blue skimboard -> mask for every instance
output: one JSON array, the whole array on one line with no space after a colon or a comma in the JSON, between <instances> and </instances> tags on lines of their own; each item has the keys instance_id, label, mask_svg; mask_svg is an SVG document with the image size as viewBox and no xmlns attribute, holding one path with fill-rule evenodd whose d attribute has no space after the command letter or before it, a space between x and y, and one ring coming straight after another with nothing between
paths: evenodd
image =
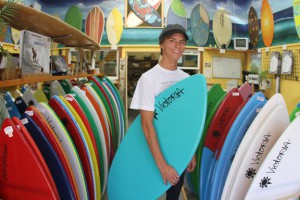
<instances>
[{"instance_id":1,"label":"blue skimboard","mask_svg":"<svg viewBox=\"0 0 300 200\"><path fill-rule=\"evenodd\" d=\"M230 167L236 151L240 143L248 128L249 127L261 108L264 106L267 101L264 95L260 91L253 96L249 100L240 112L231 126L223 146L221 153L216 155L214 159L216 160L215 163L214 170L211 182L210 187L209 195L210 199L220 199L222 194L223 189Z\"/></svg>"},{"instance_id":2,"label":"blue skimboard","mask_svg":"<svg viewBox=\"0 0 300 200\"><path fill-rule=\"evenodd\" d=\"M198 74L187 78L175 84L164 91L157 96L155 102L155 115L154 124L160 144L162 153L168 163L176 169L179 175L183 173L194 155L200 140L205 122L207 102L206 82L203 75ZM124 199L137 200L156 199L166 191L171 185L165 185L156 164L150 151L142 129L140 115L139 115L128 130L116 153L109 172L107 192L109 200L120 200Z\"/></svg>"}]
</instances>

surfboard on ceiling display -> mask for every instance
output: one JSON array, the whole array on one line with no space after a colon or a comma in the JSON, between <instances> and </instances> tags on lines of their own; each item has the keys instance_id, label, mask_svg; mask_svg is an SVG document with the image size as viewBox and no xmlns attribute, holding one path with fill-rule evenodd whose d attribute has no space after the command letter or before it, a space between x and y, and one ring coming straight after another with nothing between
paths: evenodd
<instances>
[{"instance_id":1,"label":"surfboard on ceiling display","mask_svg":"<svg viewBox=\"0 0 300 200\"><path fill-rule=\"evenodd\" d=\"M231 40L232 34L232 22L231 22L229 14L224 10L220 10L215 13L213 21L213 33L216 43L217 44L219 48L227 48Z\"/></svg>"},{"instance_id":2,"label":"surfboard on ceiling display","mask_svg":"<svg viewBox=\"0 0 300 200\"><path fill-rule=\"evenodd\" d=\"M258 37L259 29L258 22L258 18L256 10L251 6L248 15L248 28L250 40L251 45L252 43L252 48L255 49L257 48L258 44Z\"/></svg>"},{"instance_id":3,"label":"surfboard on ceiling display","mask_svg":"<svg viewBox=\"0 0 300 200\"><path fill-rule=\"evenodd\" d=\"M128 5L129 5L131 9L136 15L138 17L144 22L152 27L162 27L162 23L163 21L161 16L159 12L148 3L147 1L131 0L132 1L128 1Z\"/></svg>"},{"instance_id":4,"label":"surfboard on ceiling display","mask_svg":"<svg viewBox=\"0 0 300 200\"><path fill-rule=\"evenodd\" d=\"M126 27L132 27L130 28L136 27L142 24L143 23L145 22L137 16L133 11L130 11L128 15L127 13L126 22ZM147 1L155 10L159 10L158 9L162 2L162 0L149 0Z\"/></svg>"},{"instance_id":5,"label":"surfboard on ceiling display","mask_svg":"<svg viewBox=\"0 0 300 200\"><path fill-rule=\"evenodd\" d=\"M82 29L82 21L83 19L81 10L76 6L74 5L72 5L68 10L65 16L65 20L64 21L68 24L81 31Z\"/></svg>"},{"instance_id":6,"label":"surfboard on ceiling display","mask_svg":"<svg viewBox=\"0 0 300 200\"><path fill-rule=\"evenodd\" d=\"M207 43L209 35L210 25L210 21L209 16L205 8L205 7L200 4L197 4L193 9L191 13L190 19L191 29L193 39L197 46L203 46Z\"/></svg>"},{"instance_id":7,"label":"surfboard on ceiling display","mask_svg":"<svg viewBox=\"0 0 300 200\"><path fill-rule=\"evenodd\" d=\"M186 10L181 0L173 0L168 10L167 15L166 21L166 25L171 24L178 24L183 25L181 26L187 30L187 17Z\"/></svg>"},{"instance_id":8,"label":"surfboard on ceiling display","mask_svg":"<svg viewBox=\"0 0 300 200\"><path fill-rule=\"evenodd\" d=\"M94 6L89 12L86 20L85 29L86 34L92 38L95 42L99 44L101 42L104 26L104 14L101 9L97 6Z\"/></svg>"},{"instance_id":9,"label":"surfboard on ceiling display","mask_svg":"<svg viewBox=\"0 0 300 200\"><path fill-rule=\"evenodd\" d=\"M123 30L123 20L122 15L118 9L116 8L114 8L109 14L106 21L106 27L107 37L109 42L112 46L112 47L116 46L119 42L120 41Z\"/></svg>"},{"instance_id":10,"label":"surfboard on ceiling display","mask_svg":"<svg viewBox=\"0 0 300 200\"><path fill-rule=\"evenodd\" d=\"M293 13L295 25L296 30L299 38L300 38L300 0L293 0Z\"/></svg>"},{"instance_id":11,"label":"surfboard on ceiling display","mask_svg":"<svg viewBox=\"0 0 300 200\"><path fill-rule=\"evenodd\" d=\"M271 46L273 40L274 34L274 20L272 10L268 0L262 0L261 13L261 27L262 37L264 45L268 47Z\"/></svg>"}]
</instances>

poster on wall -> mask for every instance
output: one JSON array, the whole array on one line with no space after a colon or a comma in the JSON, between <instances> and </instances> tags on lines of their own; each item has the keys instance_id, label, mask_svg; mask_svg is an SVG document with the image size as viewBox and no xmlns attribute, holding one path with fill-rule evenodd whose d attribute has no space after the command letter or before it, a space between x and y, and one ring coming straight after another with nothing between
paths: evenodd
<instances>
[{"instance_id":1,"label":"poster on wall","mask_svg":"<svg viewBox=\"0 0 300 200\"><path fill-rule=\"evenodd\" d=\"M128 28L159 28L163 27L163 21L164 17L163 12L163 1L161 0L146 1L132 0L125 0L125 27Z\"/></svg>"},{"instance_id":2,"label":"poster on wall","mask_svg":"<svg viewBox=\"0 0 300 200\"><path fill-rule=\"evenodd\" d=\"M36 74L50 75L50 56L51 38L40 34L25 30L21 30L20 49L20 66L22 69L22 74L24 75L29 74L33 74L38 75Z\"/></svg>"}]
</instances>

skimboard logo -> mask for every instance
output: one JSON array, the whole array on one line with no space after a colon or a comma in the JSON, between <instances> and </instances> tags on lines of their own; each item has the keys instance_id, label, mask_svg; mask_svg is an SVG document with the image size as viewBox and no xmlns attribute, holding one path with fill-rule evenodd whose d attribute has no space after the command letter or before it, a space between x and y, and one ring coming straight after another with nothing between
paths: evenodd
<instances>
[{"instance_id":1,"label":"skimboard logo","mask_svg":"<svg viewBox=\"0 0 300 200\"><path fill-rule=\"evenodd\" d=\"M182 97L185 93L184 94L184 90L183 88L181 89L177 88L167 97L165 97L164 96L163 101L159 101L157 102L159 103L155 104L155 107L157 108L162 112L172 105L175 101ZM159 113L158 115L156 108L155 110L154 117L157 121L158 119L158 117Z\"/></svg>"},{"instance_id":2,"label":"skimboard logo","mask_svg":"<svg viewBox=\"0 0 300 200\"><path fill-rule=\"evenodd\" d=\"M255 158L252 158L252 163L249 164L252 165L259 165L262 160L262 158L265 152L265 148L266 148L271 136L270 133L269 131L268 134L263 136L263 140L260 146L258 151L254 153L256 154ZM253 178L256 174L256 169L252 168L249 168L246 172L245 174L247 179Z\"/></svg>"},{"instance_id":3,"label":"skimboard logo","mask_svg":"<svg viewBox=\"0 0 300 200\"><path fill-rule=\"evenodd\" d=\"M263 188L267 188L268 185L273 183L270 182L271 178L265 177L262 179L261 178L260 187Z\"/></svg>"},{"instance_id":4,"label":"skimboard logo","mask_svg":"<svg viewBox=\"0 0 300 200\"><path fill-rule=\"evenodd\" d=\"M254 178L254 177L256 174L256 169L252 168L249 168L246 173L245 176L246 174L246 178L251 179L249 178Z\"/></svg>"},{"instance_id":5,"label":"skimboard logo","mask_svg":"<svg viewBox=\"0 0 300 200\"><path fill-rule=\"evenodd\" d=\"M259 165L257 164L260 164L260 162L265 152L265 148L266 148L271 136L269 131L268 134L263 136L263 140L257 152L254 153L256 154L255 158L252 159L253 163L252 161L251 165L255 164Z\"/></svg>"},{"instance_id":6,"label":"skimboard logo","mask_svg":"<svg viewBox=\"0 0 300 200\"><path fill-rule=\"evenodd\" d=\"M289 145L291 144L290 139L288 141L284 142L283 141L283 146L282 146L280 151L279 152L279 153L275 159L273 161L272 165L267 169L271 170L266 172L267 173L275 173L279 166L282 160L285 155L285 153L288 149Z\"/></svg>"}]
</instances>

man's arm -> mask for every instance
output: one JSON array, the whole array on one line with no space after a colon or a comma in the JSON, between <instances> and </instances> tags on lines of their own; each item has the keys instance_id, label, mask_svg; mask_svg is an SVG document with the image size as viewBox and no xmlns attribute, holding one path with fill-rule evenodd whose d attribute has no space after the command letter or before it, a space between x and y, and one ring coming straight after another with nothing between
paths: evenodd
<instances>
[{"instance_id":1,"label":"man's arm","mask_svg":"<svg viewBox=\"0 0 300 200\"><path fill-rule=\"evenodd\" d=\"M143 131L145 135L148 145L157 165L160 171L162 177L165 184L168 182L173 185L174 185L179 181L179 177L177 172L176 171L172 166L168 165L163 156L159 145L155 129L153 125L154 112L152 111L141 110L140 112L141 114L141 118Z\"/></svg>"}]
</instances>

